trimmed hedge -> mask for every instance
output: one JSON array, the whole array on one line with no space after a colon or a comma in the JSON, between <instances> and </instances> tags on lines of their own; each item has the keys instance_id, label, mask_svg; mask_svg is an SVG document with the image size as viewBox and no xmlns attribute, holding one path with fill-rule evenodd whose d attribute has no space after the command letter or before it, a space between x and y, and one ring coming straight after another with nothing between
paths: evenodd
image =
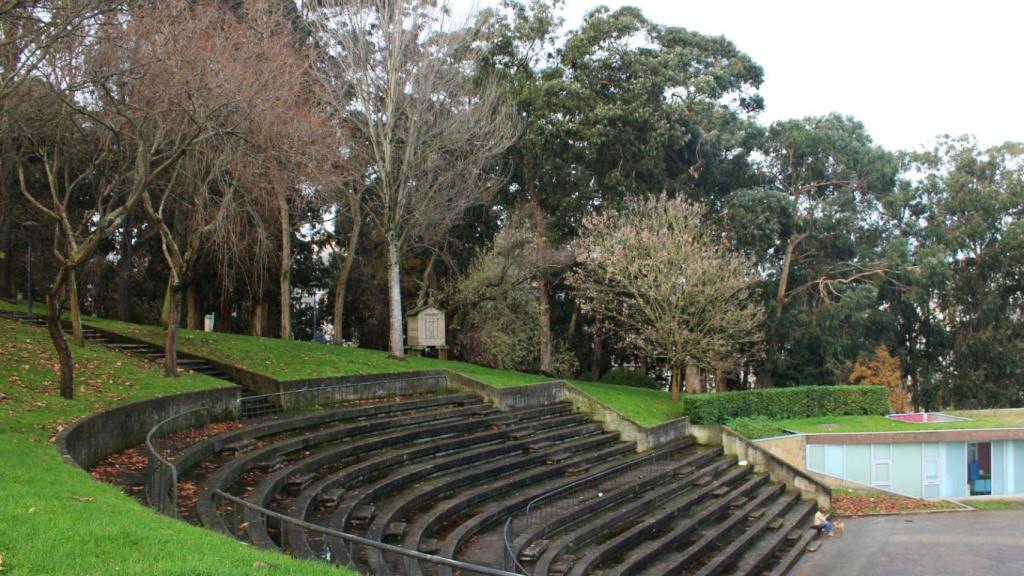
<instances>
[{"instance_id":1,"label":"trimmed hedge","mask_svg":"<svg viewBox=\"0 0 1024 576\"><path fill-rule=\"evenodd\" d=\"M624 386L652 389L660 389L658 382L643 372L625 369L611 369L601 380L602 383Z\"/></svg>"},{"instance_id":2,"label":"trimmed hedge","mask_svg":"<svg viewBox=\"0 0 1024 576\"><path fill-rule=\"evenodd\" d=\"M772 419L784 419L823 416L868 415L883 415L889 413L888 390L882 386L803 386L787 388L759 389L744 391L684 395L681 400L684 415L696 424L724 424L730 420L738 418L761 417Z\"/></svg>"}]
</instances>

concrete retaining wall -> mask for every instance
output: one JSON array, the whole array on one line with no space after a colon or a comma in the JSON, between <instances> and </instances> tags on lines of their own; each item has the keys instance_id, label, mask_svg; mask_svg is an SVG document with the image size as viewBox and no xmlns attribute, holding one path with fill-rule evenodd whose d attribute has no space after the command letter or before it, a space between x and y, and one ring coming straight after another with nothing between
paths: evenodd
<instances>
[{"instance_id":1,"label":"concrete retaining wall","mask_svg":"<svg viewBox=\"0 0 1024 576\"><path fill-rule=\"evenodd\" d=\"M769 438L753 441L757 446L769 452L775 456L802 471L806 471L804 460L806 447L806 437L803 435L791 435L773 438Z\"/></svg>"},{"instance_id":2,"label":"concrete retaining wall","mask_svg":"<svg viewBox=\"0 0 1024 576\"><path fill-rule=\"evenodd\" d=\"M678 419L649 428L644 427L567 382L559 381L504 388L496 388L459 374L449 373L449 384L452 389L478 394L502 411L540 406L565 401L571 403L575 411L586 414L593 420L602 423L606 430L619 432L624 440L636 442L638 451L645 451L684 437L688 434L688 420L684 418Z\"/></svg>"},{"instance_id":3,"label":"concrete retaining wall","mask_svg":"<svg viewBox=\"0 0 1024 576\"><path fill-rule=\"evenodd\" d=\"M295 380L279 382L278 386L282 392L283 409L300 409L304 400L312 400L311 395L286 393L328 388L314 395L317 402L337 402L390 396L429 393L442 393L447 389L448 374L443 371L418 371L398 373L365 375Z\"/></svg>"},{"instance_id":4,"label":"concrete retaining wall","mask_svg":"<svg viewBox=\"0 0 1024 576\"><path fill-rule=\"evenodd\" d=\"M162 420L189 410L202 407L212 409L215 419L224 420L234 417L240 390L235 386L225 387L149 399L115 407L86 416L65 429L57 438L57 447L67 463L87 469L108 456L143 443L150 429Z\"/></svg>"},{"instance_id":5,"label":"concrete retaining wall","mask_svg":"<svg viewBox=\"0 0 1024 576\"><path fill-rule=\"evenodd\" d=\"M767 473L773 481L783 483L793 489L800 491L803 497L816 500L820 506L831 507L831 489L819 480L760 447L727 427L691 425L690 432L702 443L721 445L725 453L733 455L753 466L757 471Z\"/></svg>"}]
</instances>

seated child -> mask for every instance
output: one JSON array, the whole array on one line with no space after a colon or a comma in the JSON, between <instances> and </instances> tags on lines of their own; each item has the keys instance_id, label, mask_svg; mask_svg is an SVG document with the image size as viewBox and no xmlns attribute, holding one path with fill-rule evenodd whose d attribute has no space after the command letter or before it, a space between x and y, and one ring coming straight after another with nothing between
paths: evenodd
<instances>
[{"instance_id":1,"label":"seated child","mask_svg":"<svg viewBox=\"0 0 1024 576\"><path fill-rule=\"evenodd\" d=\"M821 532L827 532L828 536L833 536L833 525L829 518L825 507L820 507L814 518L814 525L811 527Z\"/></svg>"}]
</instances>

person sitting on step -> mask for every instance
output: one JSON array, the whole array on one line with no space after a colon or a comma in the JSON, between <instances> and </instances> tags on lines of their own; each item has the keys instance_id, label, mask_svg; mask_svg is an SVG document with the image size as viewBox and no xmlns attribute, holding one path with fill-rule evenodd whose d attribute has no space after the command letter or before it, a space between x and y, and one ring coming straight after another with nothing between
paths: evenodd
<instances>
[{"instance_id":1,"label":"person sitting on step","mask_svg":"<svg viewBox=\"0 0 1024 576\"><path fill-rule=\"evenodd\" d=\"M833 525L829 518L826 507L820 507L815 516L812 528L816 529L819 533L826 532L829 537L833 536Z\"/></svg>"}]
</instances>

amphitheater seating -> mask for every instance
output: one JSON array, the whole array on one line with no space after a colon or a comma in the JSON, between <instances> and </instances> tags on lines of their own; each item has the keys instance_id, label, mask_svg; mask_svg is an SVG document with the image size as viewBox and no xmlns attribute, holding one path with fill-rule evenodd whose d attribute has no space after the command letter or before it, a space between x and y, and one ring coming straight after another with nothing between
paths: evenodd
<instances>
[{"instance_id":1,"label":"amphitheater seating","mask_svg":"<svg viewBox=\"0 0 1024 576\"><path fill-rule=\"evenodd\" d=\"M644 453L562 403L502 413L471 394L449 394L344 405L314 413L282 415L247 422L242 428L206 439L176 457L182 481L198 487L195 503L184 501L182 517L263 548L276 549L299 557L352 565L377 576L452 576L452 570L432 563L345 542L250 509L226 506L215 495L220 490L295 519L372 539L477 564L502 569L506 534L522 573L564 576L662 574L784 574L798 559L811 534L807 529L815 506L720 451L685 438Z\"/></svg>"}]
</instances>

